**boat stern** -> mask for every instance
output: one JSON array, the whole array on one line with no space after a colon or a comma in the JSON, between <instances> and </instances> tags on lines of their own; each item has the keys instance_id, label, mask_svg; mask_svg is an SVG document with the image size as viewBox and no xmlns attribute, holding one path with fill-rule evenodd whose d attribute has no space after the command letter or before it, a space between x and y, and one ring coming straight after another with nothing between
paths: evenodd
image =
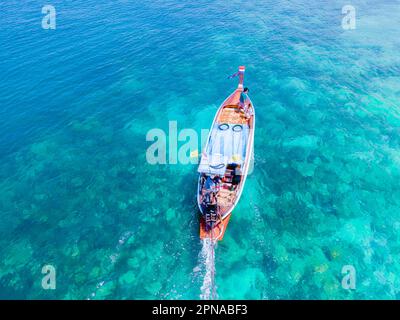
<instances>
[{"instance_id":1,"label":"boat stern","mask_svg":"<svg viewBox=\"0 0 400 320\"><path fill-rule=\"evenodd\" d=\"M203 217L200 220L200 239L213 239L219 241L223 240L224 235L231 216L231 214L230 214L225 218L213 228L211 230L207 230L206 228L206 224Z\"/></svg>"}]
</instances>

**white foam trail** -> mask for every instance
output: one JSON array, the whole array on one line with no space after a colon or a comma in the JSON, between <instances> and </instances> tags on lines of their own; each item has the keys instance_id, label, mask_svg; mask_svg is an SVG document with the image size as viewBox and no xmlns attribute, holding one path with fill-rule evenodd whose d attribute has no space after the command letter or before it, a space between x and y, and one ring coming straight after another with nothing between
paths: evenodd
<instances>
[{"instance_id":1,"label":"white foam trail","mask_svg":"<svg viewBox=\"0 0 400 320\"><path fill-rule=\"evenodd\" d=\"M211 239L204 239L202 249L200 254L200 258L203 265L205 269L205 273L202 286L201 287L201 291L200 298L203 300L208 300L217 299L217 295L215 281L215 251L216 241Z\"/></svg>"}]
</instances>

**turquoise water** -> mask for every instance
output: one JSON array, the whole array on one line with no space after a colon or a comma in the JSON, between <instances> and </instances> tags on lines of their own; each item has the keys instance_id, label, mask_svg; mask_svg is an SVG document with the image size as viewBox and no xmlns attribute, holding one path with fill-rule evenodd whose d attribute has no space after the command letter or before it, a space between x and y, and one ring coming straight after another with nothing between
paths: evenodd
<instances>
[{"instance_id":1,"label":"turquoise water","mask_svg":"<svg viewBox=\"0 0 400 320\"><path fill-rule=\"evenodd\" d=\"M0 3L0 160L0 298L47 299L200 299L205 271L198 234L198 214L196 202L196 165L151 165L146 162L147 132L155 127L168 131L168 121L177 121L179 128L208 129L219 103L236 87L236 80L225 79L240 65L247 65L246 81L256 108L255 167L229 225L224 241L218 244L215 253L217 294L220 299L400 299L400 106L400 1L351 1L357 11L357 29L344 31L341 26L343 1L248 1L202 0L194 2L169 0L140 1L51 1L57 11L57 30L41 29L42 1L6 1ZM57 290L43 290L41 268L49 263L56 268ZM356 290L342 289L343 265L353 265L357 273Z\"/></svg>"}]
</instances>

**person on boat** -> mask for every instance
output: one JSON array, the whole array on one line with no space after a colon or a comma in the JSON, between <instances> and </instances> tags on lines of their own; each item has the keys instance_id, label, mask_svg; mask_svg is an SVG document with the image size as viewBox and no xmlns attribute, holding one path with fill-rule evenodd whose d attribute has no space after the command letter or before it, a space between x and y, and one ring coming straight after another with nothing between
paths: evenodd
<instances>
[{"instance_id":1,"label":"person on boat","mask_svg":"<svg viewBox=\"0 0 400 320\"><path fill-rule=\"evenodd\" d=\"M211 192L210 199L210 205L217 205L217 198L215 192Z\"/></svg>"},{"instance_id":2,"label":"person on boat","mask_svg":"<svg viewBox=\"0 0 400 320\"><path fill-rule=\"evenodd\" d=\"M214 184L215 182L216 189L220 189L219 188L221 181L221 177L218 175L217 175L213 178Z\"/></svg>"},{"instance_id":3,"label":"person on boat","mask_svg":"<svg viewBox=\"0 0 400 320\"><path fill-rule=\"evenodd\" d=\"M248 101L249 100L248 95L249 90L246 86L242 92L241 91L239 102L239 109L245 113L246 118L250 118L251 114L252 115L250 106L251 107L250 103L248 103L247 103ZM246 107L246 102L247 104L247 106Z\"/></svg>"},{"instance_id":4,"label":"person on boat","mask_svg":"<svg viewBox=\"0 0 400 320\"><path fill-rule=\"evenodd\" d=\"M241 93L240 95L239 102L239 108L244 110L246 102L248 99L248 95L247 95L249 91L249 90L246 86Z\"/></svg>"},{"instance_id":5,"label":"person on boat","mask_svg":"<svg viewBox=\"0 0 400 320\"><path fill-rule=\"evenodd\" d=\"M208 191L212 191L215 187L215 183L213 177L209 176L208 175L204 184L205 189Z\"/></svg>"},{"instance_id":6,"label":"person on boat","mask_svg":"<svg viewBox=\"0 0 400 320\"><path fill-rule=\"evenodd\" d=\"M207 176L207 178L205 181L204 186L207 191L211 191L214 192L218 191L221 179L220 181L220 179L218 175L214 176Z\"/></svg>"}]
</instances>

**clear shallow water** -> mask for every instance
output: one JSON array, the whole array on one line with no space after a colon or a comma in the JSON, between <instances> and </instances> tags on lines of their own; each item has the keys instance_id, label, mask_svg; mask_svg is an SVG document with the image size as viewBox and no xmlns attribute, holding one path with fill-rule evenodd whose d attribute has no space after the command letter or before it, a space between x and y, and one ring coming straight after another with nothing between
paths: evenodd
<instances>
[{"instance_id":1,"label":"clear shallow water","mask_svg":"<svg viewBox=\"0 0 400 320\"><path fill-rule=\"evenodd\" d=\"M0 91L0 298L97 299L200 299L205 273L202 258L195 198L197 174L195 165L152 166L146 163L146 132L153 128L168 129L168 120L177 120L179 128L208 129L218 105L235 88L236 80L225 80L240 65L247 65L246 81L257 109L254 173L247 179L245 191L229 225L224 241L216 248L215 259L217 291L219 299L337 299L400 298L400 188L398 183L400 175L400 78L400 1L353 1L358 13L357 30L345 31L341 28L341 9L346 1L323 1L313 5L305 1L199 1L195 3L172 1L137 2L133 1L52 1L57 10L57 31L41 30L41 1L7 1L0 3L1 74ZM57 290L41 290L41 266L52 263L57 269ZM349 263L357 269L357 289L351 292L341 288L341 268Z\"/></svg>"}]
</instances>

